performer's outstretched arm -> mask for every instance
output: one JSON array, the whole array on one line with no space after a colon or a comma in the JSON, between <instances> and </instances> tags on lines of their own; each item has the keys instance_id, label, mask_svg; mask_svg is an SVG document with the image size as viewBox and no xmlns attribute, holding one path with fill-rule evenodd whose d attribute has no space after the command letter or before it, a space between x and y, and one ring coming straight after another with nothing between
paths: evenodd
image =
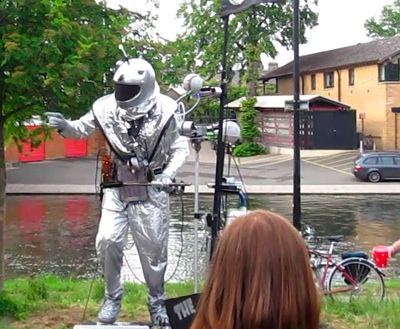
<instances>
[{"instance_id":1,"label":"performer's outstretched arm","mask_svg":"<svg viewBox=\"0 0 400 329\"><path fill-rule=\"evenodd\" d=\"M88 138L94 131L97 127L95 121L92 111L90 111L84 115L80 119L74 120L67 120L67 123L62 131L58 131L64 138L81 139Z\"/></svg>"},{"instance_id":2,"label":"performer's outstretched arm","mask_svg":"<svg viewBox=\"0 0 400 329\"><path fill-rule=\"evenodd\" d=\"M62 113L58 112L46 112L45 114L48 118L50 126L55 128L59 134L66 138L79 139L88 138L92 132L96 129L96 125L94 116L91 110L89 112L77 120L67 120Z\"/></svg>"},{"instance_id":3,"label":"performer's outstretched arm","mask_svg":"<svg viewBox=\"0 0 400 329\"><path fill-rule=\"evenodd\" d=\"M188 138L180 135L179 130L179 125L178 120L174 118L170 125L165 137L167 140L167 145L171 145L168 154L168 158L166 168L162 172L173 180L179 170L185 162L189 154L189 143Z\"/></svg>"}]
</instances>

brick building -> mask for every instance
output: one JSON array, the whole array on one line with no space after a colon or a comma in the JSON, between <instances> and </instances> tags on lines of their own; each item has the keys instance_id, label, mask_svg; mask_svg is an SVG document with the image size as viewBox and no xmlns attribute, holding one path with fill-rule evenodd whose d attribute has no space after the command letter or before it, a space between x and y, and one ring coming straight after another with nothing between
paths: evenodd
<instances>
[{"instance_id":1,"label":"brick building","mask_svg":"<svg viewBox=\"0 0 400 329\"><path fill-rule=\"evenodd\" d=\"M357 128L360 132L364 129L364 134L375 136L375 141L380 149L400 149L400 119L398 115L400 111L400 36L390 38L382 39L374 41L312 54L300 57L301 91L303 95L313 94L327 97L346 104L357 110ZM277 95L289 95L293 93L293 61L285 65L265 74L260 78L264 84L275 78L277 87Z\"/></svg>"},{"instance_id":2,"label":"brick building","mask_svg":"<svg viewBox=\"0 0 400 329\"><path fill-rule=\"evenodd\" d=\"M5 154L6 162L8 163L41 161L46 160L62 158L93 156L98 156L99 150L105 147L105 140L101 132L97 130L86 140L76 140L66 139L60 136L57 132L53 131L51 137L41 144L38 148L32 149L29 143L22 144L22 151L20 152L16 144L12 142L6 147ZM39 126L31 126L32 130Z\"/></svg>"}]
</instances>

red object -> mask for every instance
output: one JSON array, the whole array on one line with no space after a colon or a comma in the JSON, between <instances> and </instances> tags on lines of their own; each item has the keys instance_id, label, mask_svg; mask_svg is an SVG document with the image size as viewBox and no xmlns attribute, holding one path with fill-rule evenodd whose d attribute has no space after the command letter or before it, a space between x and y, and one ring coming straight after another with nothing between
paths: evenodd
<instances>
[{"instance_id":1,"label":"red object","mask_svg":"<svg viewBox=\"0 0 400 329\"><path fill-rule=\"evenodd\" d=\"M357 171L361 171L363 168L361 166L357 165L355 167L356 172Z\"/></svg>"},{"instance_id":2,"label":"red object","mask_svg":"<svg viewBox=\"0 0 400 329\"><path fill-rule=\"evenodd\" d=\"M390 257L391 257L389 248L386 246L375 246L372 251L375 264L380 268L384 268L388 266L388 264Z\"/></svg>"},{"instance_id":3,"label":"red object","mask_svg":"<svg viewBox=\"0 0 400 329\"><path fill-rule=\"evenodd\" d=\"M87 140L66 139L65 142L65 157L83 157L87 156L87 151L88 147Z\"/></svg>"},{"instance_id":4,"label":"red object","mask_svg":"<svg viewBox=\"0 0 400 329\"><path fill-rule=\"evenodd\" d=\"M32 148L30 143L29 142L27 143L23 143L22 146L22 151L19 156L19 161L22 162L30 162L41 161L45 160L45 143L43 142L36 148ZM31 131L40 128L40 126L26 126L27 130Z\"/></svg>"}]
</instances>

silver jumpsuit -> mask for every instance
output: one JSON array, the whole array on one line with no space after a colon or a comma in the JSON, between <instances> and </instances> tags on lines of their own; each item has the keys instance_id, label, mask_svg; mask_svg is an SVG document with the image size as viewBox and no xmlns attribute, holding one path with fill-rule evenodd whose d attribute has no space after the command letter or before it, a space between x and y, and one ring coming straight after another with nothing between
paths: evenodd
<instances>
[{"instance_id":1,"label":"silver jumpsuit","mask_svg":"<svg viewBox=\"0 0 400 329\"><path fill-rule=\"evenodd\" d=\"M169 217L169 194L151 187L143 187L137 188L123 187L105 189L102 204L101 218L96 239L96 248L102 266L106 288L106 301L109 312L107 316L107 305L103 305L103 318L102 322L114 322L120 310L120 302L123 296L123 289L120 282L120 276L123 260L124 236L129 225L138 251L146 283L148 287L148 301L149 311L153 321L159 320L168 321L164 304L165 297L164 280L167 264ZM160 176L173 179L185 161L189 153L189 144L187 138L180 135L179 130L180 119L174 113L177 108L176 102L170 98L159 93L159 88L157 84L154 101L148 104L152 109L142 119L139 125L139 131L137 141L143 153L149 156L155 147L163 125L168 125L150 165L156 179ZM121 172L125 171L126 163L114 154L120 152L126 155L128 151L129 137L127 133L129 127L124 116L125 112L117 104L113 93L98 99L94 104L92 110L78 120L69 121L65 128L60 132L64 137L77 139L86 138L97 128L101 129L111 145L113 160L122 168ZM128 172L129 180L132 181L132 176ZM118 308L116 313L116 303Z\"/></svg>"}]
</instances>

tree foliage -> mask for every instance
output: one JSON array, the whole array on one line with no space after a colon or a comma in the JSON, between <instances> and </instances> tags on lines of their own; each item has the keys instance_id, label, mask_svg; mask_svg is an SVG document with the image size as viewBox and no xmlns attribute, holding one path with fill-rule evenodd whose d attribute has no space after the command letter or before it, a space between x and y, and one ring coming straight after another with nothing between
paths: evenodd
<instances>
[{"instance_id":1,"label":"tree foliage","mask_svg":"<svg viewBox=\"0 0 400 329\"><path fill-rule=\"evenodd\" d=\"M372 38L376 39L381 38L391 37L396 35L400 33L400 0L394 0L393 4L384 6L378 19L373 17L367 20L364 25L367 31L367 35Z\"/></svg>"},{"instance_id":2,"label":"tree foliage","mask_svg":"<svg viewBox=\"0 0 400 329\"><path fill-rule=\"evenodd\" d=\"M4 264L1 254L4 249L5 180L4 143L9 137L19 141L27 136L32 139L34 133L29 133L22 123L27 121L34 115L41 115L47 110L63 112L67 117L76 117L88 110L94 100L108 91L110 86L107 82L111 81L111 71L122 54L118 47L123 39L129 54L145 53L153 20L150 12L145 15L129 11L123 8L115 9L106 8L103 3L98 3L94 0L1 0L0 5L0 292L2 288L1 282Z\"/></svg>"},{"instance_id":3,"label":"tree foliage","mask_svg":"<svg viewBox=\"0 0 400 329\"><path fill-rule=\"evenodd\" d=\"M255 96L250 98L244 99L241 103L240 113L239 117L239 121L241 128L241 139L242 143L236 147L233 151L233 155L240 157L255 156L253 155L265 154L266 152L265 148L260 144L259 144L257 139L259 138L261 134L258 126L257 117L257 110L253 107L257 104L257 99Z\"/></svg>"},{"instance_id":4,"label":"tree foliage","mask_svg":"<svg viewBox=\"0 0 400 329\"><path fill-rule=\"evenodd\" d=\"M277 54L274 41L290 50L292 39L292 11L291 0L284 5L268 4L255 6L230 18L229 31L228 64L228 75L231 79L234 66L239 65L243 73L246 72L245 80L248 84L250 96L256 94L256 83L260 66L260 53L264 52L273 59ZM180 60L182 67L189 71L198 71L200 75L209 78L214 77L220 70L224 33L220 16L221 0L212 1L206 0L185 0L179 8L178 16L184 19L185 32L176 41L183 45L175 58ZM309 5L306 1L300 8L301 36L301 43L306 43L305 30L307 26L311 28L317 25L317 14L312 11ZM197 65L198 61L202 65Z\"/></svg>"},{"instance_id":5,"label":"tree foliage","mask_svg":"<svg viewBox=\"0 0 400 329\"><path fill-rule=\"evenodd\" d=\"M204 123L209 124L218 122L218 117L220 106L220 100L213 98L205 98L195 110L189 114L188 119L195 121L197 123ZM228 85L228 103L246 95L247 88L240 86ZM219 82L213 81L206 85L214 86L218 86ZM235 118L235 113L226 113L226 117L230 117ZM188 106L191 106L196 102L192 99L190 101Z\"/></svg>"}]
</instances>

